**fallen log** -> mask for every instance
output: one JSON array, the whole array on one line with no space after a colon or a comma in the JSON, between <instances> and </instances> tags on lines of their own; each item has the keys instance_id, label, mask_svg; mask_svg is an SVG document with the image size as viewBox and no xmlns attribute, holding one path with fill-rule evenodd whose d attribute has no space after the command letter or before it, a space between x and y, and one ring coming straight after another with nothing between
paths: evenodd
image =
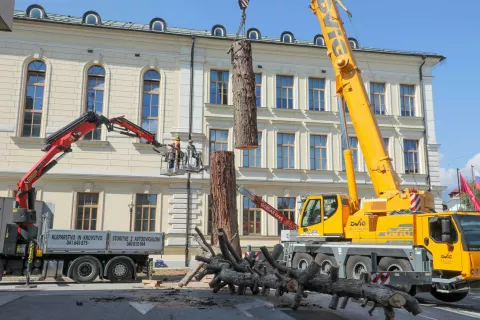
<instances>
[{"instance_id":1,"label":"fallen log","mask_svg":"<svg viewBox=\"0 0 480 320\"><path fill-rule=\"evenodd\" d=\"M316 262L312 262L306 270L293 269L282 265L277 261L283 250L282 245L275 245L271 255L265 246L260 249L265 257L266 261L252 261L247 257L243 259L231 253L236 251L228 245L228 239L222 229L218 231L218 240L222 254L222 258L218 258L208 261L203 258L197 257L199 261L205 261L209 269L215 272L215 277L211 284L214 292L218 292L222 288L228 285L238 286L237 294L245 294L245 288L251 288L253 293L260 292L267 295L270 289L274 289L277 297L287 293L295 293L291 307L295 310L300 306L301 300L307 296L306 291L332 295L329 308L336 310L342 297L341 309L345 308L349 298L358 299L364 299L364 307L369 302L373 302L373 307L368 310L370 314L378 307L383 308L385 319L389 320L394 318L396 308L404 308L415 316L421 312L416 300L408 294L389 287L371 284L367 274L360 280L338 278L338 267L332 269L330 276L319 274L320 267Z\"/></svg>"}]
</instances>

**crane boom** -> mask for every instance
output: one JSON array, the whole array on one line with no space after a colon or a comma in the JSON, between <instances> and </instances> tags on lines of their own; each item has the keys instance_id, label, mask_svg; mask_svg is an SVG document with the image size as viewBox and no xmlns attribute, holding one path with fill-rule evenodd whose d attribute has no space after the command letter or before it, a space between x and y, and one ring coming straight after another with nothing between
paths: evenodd
<instances>
[{"instance_id":1,"label":"crane boom","mask_svg":"<svg viewBox=\"0 0 480 320\"><path fill-rule=\"evenodd\" d=\"M286 226L290 230L297 230L298 226L295 222L291 220L286 216L279 210L270 205L266 202L259 196L245 188L237 185L236 187L238 192L246 197L256 205L265 211L272 216L278 221L282 224Z\"/></svg>"},{"instance_id":2,"label":"crane boom","mask_svg":"<svg viewBox=\"0 0 480 320\"><path fill-rule=\"evenodd\" d=\"M375 191L377 195L389 198L399 193L401 189L398 176L392 167L392 160L387 154L378 125L372 111L360 71L357 65L337 8L334 0L311 0L311 9L318 17L328 50L328 55L332 62L336 76L336 89L337 95L345 99L349 108L349 112Z\"/></svg>"},{"instance_id":3,"label":"crane boom","mask_svg":"<svg viewBox=\"0 0 480 320\"><path fill-rule=\"evenodd\" d=\"M155 139L155 134L149 132L124 118L123 116L110 119L92 112L87 112L77 119L53 134L46 139L47 146L41 150L47 153L17 182L18 191L16 195L16 211L17 215L24 215L26 210L34 210L34 191L33 184L57 164L61 158L71 151L71 145L102 124L106 126L108 131L116 131L125 135L144 139L155 147L159 147L164 146ZM25 226L31 225L31 222L24 221L18 224ZM63 153L56 159L52 160L58 153Z\"/></svg>"}]
</instances>

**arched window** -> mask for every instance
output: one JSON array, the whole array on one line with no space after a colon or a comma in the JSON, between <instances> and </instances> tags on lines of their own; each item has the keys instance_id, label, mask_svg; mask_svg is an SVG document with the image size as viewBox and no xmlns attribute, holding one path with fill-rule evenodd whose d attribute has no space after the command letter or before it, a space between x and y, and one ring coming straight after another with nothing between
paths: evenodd
<instances>
[{"instance_id":1,"label":"arched window","mask_svg":"<svg viewBox=\"0 0 480 320\"><path fill-rule=\"evenodd\" d=\"M25 137L40 137L42 115L43 113L43 106L46 70L46 66L44 62L40 60L36 60L29 63L28 68L24 107L23 117L22 136Z\"/></svg>"},{"instance_id":2,"label":"arched window","mask_svg":"<svg viewBox=\"0 0 480 320\"><path fill-rule=\"evenodd\" d=\"M219 25L215 25L212 29L212 35L215 36L220 37L224 37L226 34L226 30L223 26Z\"/></svg>"},{"instance_id":3,"label":"arched window","mask_svg":"<svg viewBox=\"0 0 480 320\"><path fill-rule=\"evenodd\" d=\"M44 9L42 6L35 4L30 6L29 6L26 11L27 16L31 18L38 19L42 19L46 17L46 14Z\"/></svg>"},{"instance_id":4,"label":"arched window","mask_svg":"<svg viewBox=\"0 0 480 320\"><path fill-rule=\"evenodd\" d=\"M247 31L247 37L252 40L260 40L261 38L261 37L260 33L258 29L252 28Z\"/></svg>"},{"instance_id":5,"label":"arched window","mask_svg":"<svg viewBox=\"0 0 480 320\"><path fill-rule=\"evenodd\" d=\"M153 31L163 32L166 28L166 24L164 20L159 18L155 18L151 20L150 25L150 30Z\"/></svg>"},{"instance_id":6,"label":"arched window","mask_svg":"<svg viewBox=\"0 0 480 320\"><path fill-rule=\"evenodd\" d=\"M285 43L293 43L294 39L294 37L292 33L287 31L285 32L283 32L281 36L281 41Z\"/></svg>"},{"instance_id":7,"label":"arched window","mask_svg":"<svg viewBox=\"0 0 480 320\"><path fill-rule=\"evenodd\" d=\"M87 93L85 107L85 112L92 111L98 114L102 114L103 110L104 96L105 84L105 70L102 66L94 65L89 68L87 74ZM85 140L101 140L101 128L97 128L84 136Z\"/></svg>"},{"instance_id":8,"label":"arched window","mask_svg":"<svg viewBox=\"0 0 480 320\"><path fill-rule=\"evenodd\" d=\"M314 38L314 44L318 46L325 46L325 41L322 35L316 35Z\"/></svg>"},{"instance_id":9,"label":"arched window","mask_svg":"<svg viewBox=\"0 0 480 320\"><path fill-rule=\"evenodd\" d=\"M145 72L143 79L143 92L142 115L142 128L152 133L157 134L158 130L159 110L160 81L160 75L158 71L154 70L149 70Z\"/></svg>"},{"instance_id":10,"label":"arched window","mask_svg":"<svg viewBox=\"0 0 480 320\"><path fill-rule=\"evenodd\" d=\"M84 13L82 21L83 23L91 25L96 25L101 24L101 19L99 14L94 11L88 11Z\"/></svg>"},{"instance_id":11,"label":"arched window","mask_svg":"<svg viewBox=\"0 0 480 320\"><path fill-rule=\"evenodd\" d=\"M359 45L357 40L353 38L349 38L349 42L351 47L353 48L351 49L358 49L359 47Z\"/></svg>"}]
</instances>

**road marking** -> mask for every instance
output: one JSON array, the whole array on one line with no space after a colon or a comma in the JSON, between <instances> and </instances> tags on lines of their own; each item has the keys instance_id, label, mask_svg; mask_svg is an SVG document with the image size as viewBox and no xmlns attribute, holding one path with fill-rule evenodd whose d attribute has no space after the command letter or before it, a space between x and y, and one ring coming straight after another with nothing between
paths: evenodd
<instances>
[{"instance_id":1,"label":"road marking","mask_svg":"<svg viewBox=\"0 0 480 320\"><path fill-rule=\"evenodd\" d=\"M418 315L421 317L432 320L438 320L438 319L426 316L422 315Z\"/></svg>"},{"instance_id":2,"label":"road marking","mask_svg":"<svg viewBox=\"0 0 480 320\"><path fill-rule=\"evenodd\" d=\"M23 297L23 295L18 295L20 296L4 296L0 297L0 307L14 301Z\"/></svg>"},{"instance_id":3,"label":"road marking","mask_svg":"<svg viewBox=\"0 0 480 320\"><path fill-rule=\"evenodd\" d=\"M458 310L446 307L436 307L434 308L438 309L454 313L467 316L478 319L480 319L480 315L479 313L463 310Z\"/></svg>"},{"instance_id":4,"label":"road marking","mask_svg":"<svg viewBox=\"0 0 480 320\"><path fill-rule=\"evenodd\" d=\"M155 307L153 304L149 303L140 303L130 302L129 304L143 315L144 315L149 312L149 311Z\"/></svg>"}]
</instances>

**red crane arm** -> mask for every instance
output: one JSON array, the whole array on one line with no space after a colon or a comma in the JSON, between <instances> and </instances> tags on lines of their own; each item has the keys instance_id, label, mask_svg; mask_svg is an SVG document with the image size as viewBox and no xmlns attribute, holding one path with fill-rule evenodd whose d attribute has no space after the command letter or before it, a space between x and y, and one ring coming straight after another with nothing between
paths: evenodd
<instances>
[{"instance_id":1,"label":"red crane arm","mask_svg":"<svg viewBox=\"0 0 480 320\"><path fill-rule=\"evenodd\" d=\"M159 143L156 139L154 134L144 129L121 116L119 117L113 118L109 120L111 125L109 131L115 131L115 129L120 133L128 136L145 139L149 143L156 147L161 147L165 145ZM115 127L116 124L122 127L122 128Z\"/></svg>"},{"instance_id":2,"label":"red crane arm","mask_svg":"<svg viewBox=\"0 0 480 320\"><path fill-rule=\"evenodd\" d=\"M151 133L122 117L118 117L110 119L92 112L87 112L79 118L53 134L46 139L47 146L41 150L47 152L34 166L31 170L26 173L18 183L18 191L16 196L17 208L33 209L34 201L33 189L32 187L34 183L57 164L58 162L66 153L71 152L71 145L83 137L90 132L103 124L106 126L108 131L117 131L122 134L133 137L143 138L150 144L156 147L164 146L155 139L155 134ZM53 160L54 156L63 152L57 159ZM155 152L160 152L154 148ZM120 128L114 125L122 126Z\"/></svg>"},{"instance_id":3,"label":"red crane arm","mask_svg":"<svg viewBox=\"0 0 480 320\"><path fill-rule=\"evenodd\" d=\"M46 139L47 146L41 150L47 153L21 178L17 184L18 190L16 197L17 207L33 209L28 207L33 203L34 199L33 195L29 195L29 191L31 191L34 183L41 177L57 164L60 159L67 153L71 151L71 145L78 140L102 124L103 117L91 112L85 114L81 117L53 134ZM53 157L57 154L63 152L64 154L52 161ZM31 199L32 203L29 202L29 196Z\"/></svg>"},{"instance_id":4,"label":"red crane arm","mask_svg":"<svg viewBox=\"0 0 480 320\"><path fill-rule=\"evenodd\" d=\"M290 230L297 230L298 226L295 222L291 220L286 216L279 210L270 205L266 202L259 196L253 193L247 189L243 187L237 185L237 191L249 199L260 208L262 209L272 216L278 221L282 224L286 226Z\"/></svg>"}]
</instances>

